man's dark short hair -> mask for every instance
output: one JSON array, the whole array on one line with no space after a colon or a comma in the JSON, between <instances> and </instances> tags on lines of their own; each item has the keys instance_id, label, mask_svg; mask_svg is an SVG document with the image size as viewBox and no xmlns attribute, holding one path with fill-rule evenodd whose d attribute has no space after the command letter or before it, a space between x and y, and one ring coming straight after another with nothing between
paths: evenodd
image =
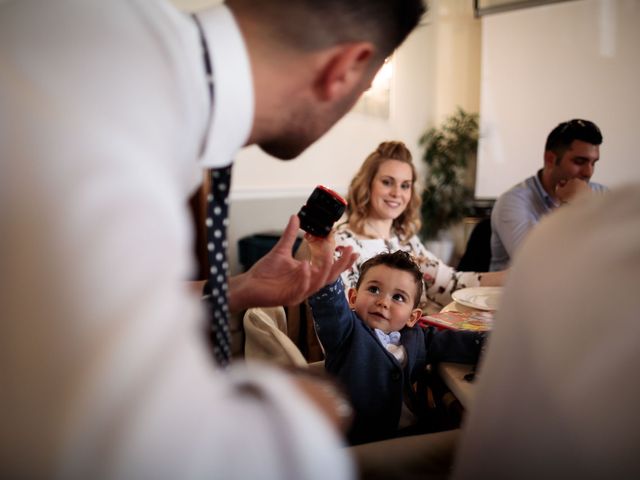
<instances>
[{"instance_id":1,"label":"man's dark short hair","mask_svg":"<svg viewBox=\"0 0 640 480\"><path fill-rule=\"evenodd\" d=\"M226 0L233 9L239 9L266 24L272 26L273 34L278 36L284 42L297 48L310 51L348 42L371 41L377 48L377 58L383 59L389 56L404 40L419 22L426 9L425 0Z\"/></svg>"},{"instance_id":2,"label":"man's dark short hair","mask_svg":"<svg viewBox=\"0 0 640 480\"><path fill-rule=\"evenodd\" d=\"M382 265L399 270L405 271L413 275L416 286L416 295L414 299L413 309L417 307L422 296L423 290L423 275L419 267L408 252L398 250L392 253L382 253L375 256L364 262L360 269L359 277L356 286L356 290L359 288L368 270L375 266Z\"/></svg>"},{"instance_id":3,"label":"man's dark short hair","mask_svg":"<svg viewBox=\"0 0 640 480\"><path fill-rule=\"evenodd\" d=\"M602 133L596 124L590 121L581 119L573 119L566 122L562 122L551 131L547 138L545 146L545 151L553 151L559 158L563 155L565 151L569 149L574 140L579 140L594 145L600 145L603 140Z\"/></svg>"}]
</instances>

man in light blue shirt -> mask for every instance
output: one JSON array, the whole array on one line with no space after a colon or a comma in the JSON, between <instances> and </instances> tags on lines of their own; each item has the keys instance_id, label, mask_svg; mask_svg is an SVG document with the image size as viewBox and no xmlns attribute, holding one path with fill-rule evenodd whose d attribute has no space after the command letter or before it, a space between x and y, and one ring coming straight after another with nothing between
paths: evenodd
<instances>
[{"instance_id":1,"label":"man in light blue shirt","mask_svg":"<svg viewBox=\"0 0 640 480\"><path fill-rule=\"evenodd\" d=\"M544 166L534 175L510 189L499 197L494 206L491 217L492 234L491 239L491 271L502 270L508 267L511 258L516 250L531 228L539 222L542 217L562 204L566 203L579 193L586 190L601 192L606 190L605 186L589 181L595 170L595 164L599 158L599 146L602 142L602 135L598 127L590 121L579 119L574 119L557 125L547 137L544 155Z\"/></svg>"}]
</instances>

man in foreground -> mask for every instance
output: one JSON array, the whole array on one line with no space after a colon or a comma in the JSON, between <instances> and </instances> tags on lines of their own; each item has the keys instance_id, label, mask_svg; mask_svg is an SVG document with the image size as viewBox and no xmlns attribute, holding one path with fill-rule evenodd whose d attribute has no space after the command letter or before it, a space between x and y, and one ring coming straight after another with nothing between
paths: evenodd
<instances>
[{"instance_id":1,"label":"man in foreground","mask_svg":"<svg viewBox=\"0 0 640 480\"><path fill-rule=\"evenodd\" d=\"M640 458L638 454L640 435L639 421L635 411L640 400L640 385L636 379L640 355L637 345L640 338L638 276L640 269L640 183L611 190L607 195L597 195L567 207L545 218L525 241L511 269L484 359L480 365L474 397L463 428L455 479L490 478L578 478L582 479L635 478L640 477Z\"/></svg>"},{"instance_id":2,"label":"man in foreground","mask_svg":"<svg viewBox=\"0 0 640 480\"><path fill-rule=\"evenodd\" d=\"M226 168L240 146L256 144L278 158L293 158L316 140L350 109L385 60L417 23L424 9L420 0L330 0L319 2L300 0L236 0L205 10L192 19L164 1L22 1L3 2L0 6L0 364L1 393L0 478L349 478L353 469L337 431L327 419L340 423L336 402L311 381L295 381L274 370L251 371L240 366L227 372L215 368L205 345L202 304L185 286L194 266L187 200L201 180L203 168ZM290 250L299 225L293 216L279 244L253 270L222 284L229 292L212 291L212 298L228 311L299 302L322 285L332 271L294 260ZM347 254L340 270L354 259Z\"/></svg>"}]
</instances>

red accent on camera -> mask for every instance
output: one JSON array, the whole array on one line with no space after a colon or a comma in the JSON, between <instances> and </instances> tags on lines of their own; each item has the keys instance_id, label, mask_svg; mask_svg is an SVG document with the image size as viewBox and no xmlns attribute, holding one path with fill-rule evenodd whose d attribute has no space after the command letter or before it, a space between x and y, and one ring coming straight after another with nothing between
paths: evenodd
<instances>
[{"instance_id":1,"label":"red accent on camera","mask_svg":"<svg viewBox=\"0 0 640 480\"><path fill-rule=\"evenodd\" d=\"M341 197L338 193L328 188L321 185L317 185L317 188L319 188L331 195L333 197L344 205L346 206L347 205L347 201Z\"/></svg>"}]
</instances>

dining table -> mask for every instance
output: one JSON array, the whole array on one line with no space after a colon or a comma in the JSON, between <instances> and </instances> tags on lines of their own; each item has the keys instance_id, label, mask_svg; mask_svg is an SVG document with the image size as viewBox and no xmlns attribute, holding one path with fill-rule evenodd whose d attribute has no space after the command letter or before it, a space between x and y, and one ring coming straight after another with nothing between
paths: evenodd
<instances>
[{"instance_id":1,"label":"dining table","mask_svg":"<svg viewBox=\"0 0 640 480\"><path fill-rule=\"evenodd\" d=\"M474 381L476 373L476 364L459 363L451 362L442 362L437 365L436 370L439 376L464 408L468 408L473 400L474 394ZM453 301L443 308L441 312L451 311L466 312L482 312L483 310L460 304L460 303Z\"/></svg>"}]
</instances>

